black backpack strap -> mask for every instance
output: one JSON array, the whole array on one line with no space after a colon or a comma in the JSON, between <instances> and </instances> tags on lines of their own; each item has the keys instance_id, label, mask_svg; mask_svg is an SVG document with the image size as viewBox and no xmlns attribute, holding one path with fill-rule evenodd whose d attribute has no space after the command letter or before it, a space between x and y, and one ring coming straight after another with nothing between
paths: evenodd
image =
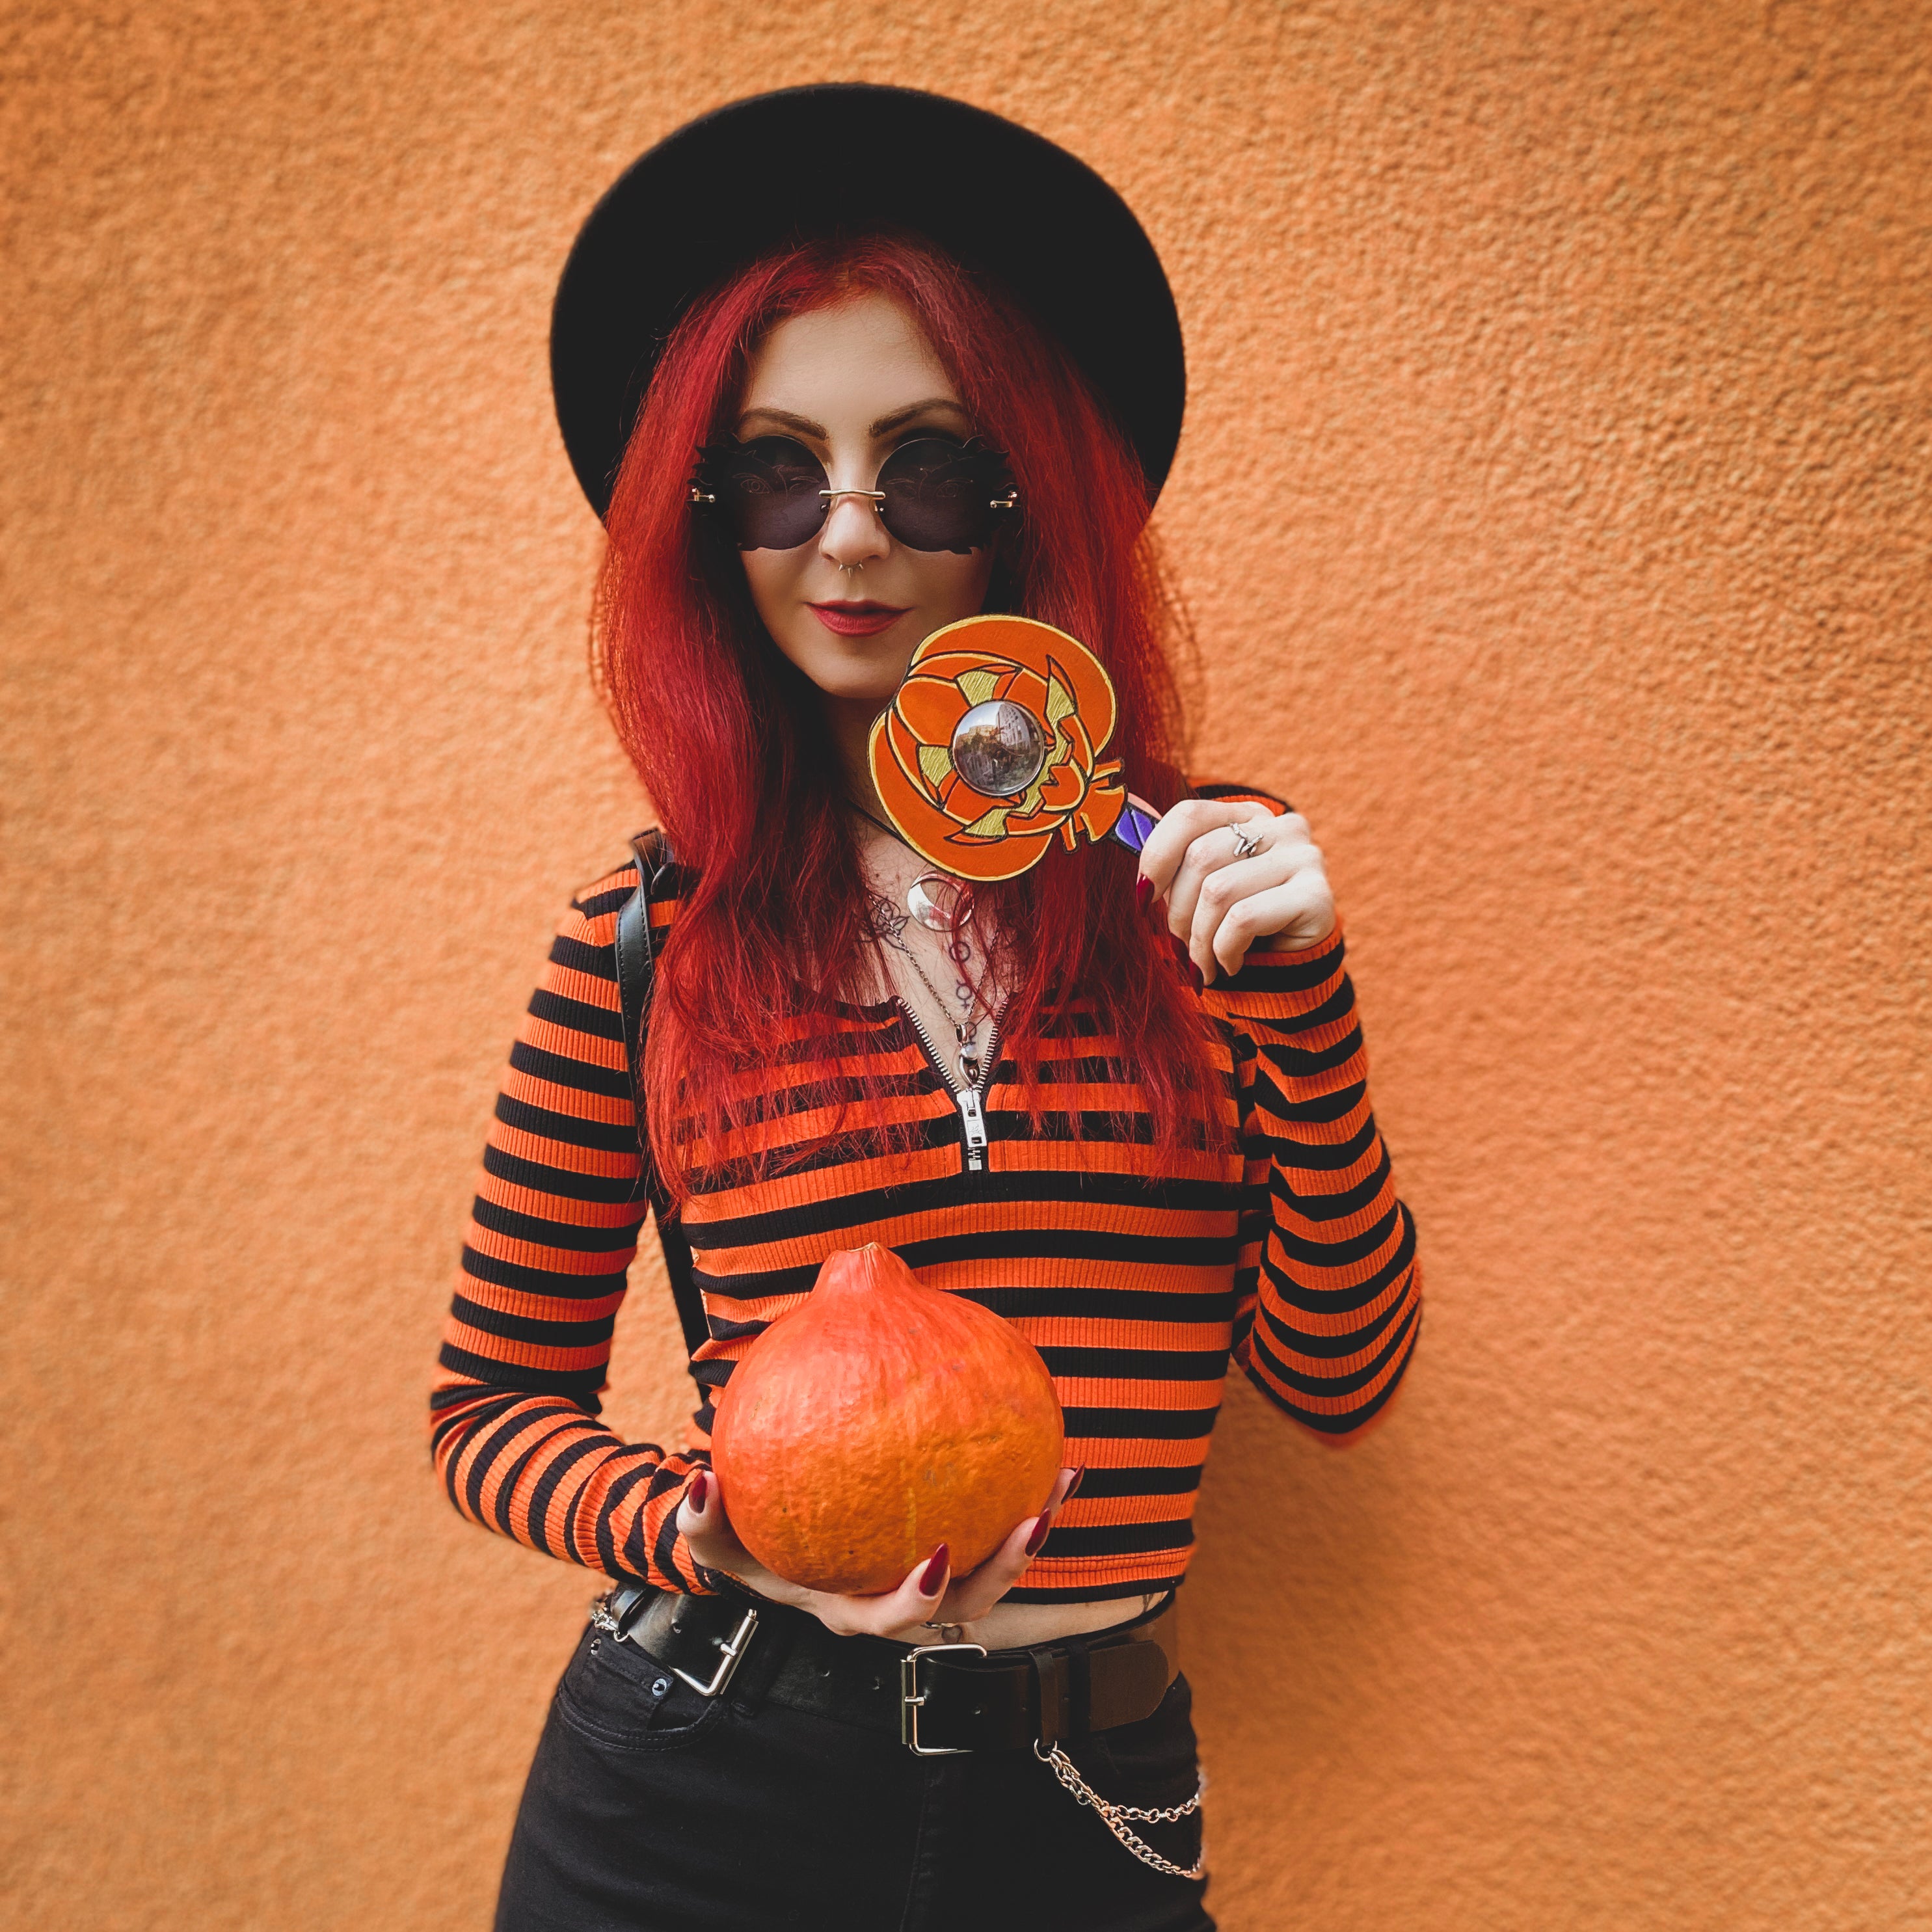
<instances>
[{"instance_id":1,"label":"black backpack strap","mask_svg":"<svg viewBox=\"0 0 1932 1932\"><path fill-rule=\"evenodd\" d=\"M668 1277L688 1354L693 1354L710 1334L701 1297L694 1279L692 1253L668 1195L658 1178L650 1148L644 1075L644 1051L655 970L650 915L652 890L673 862L663 833L653 829L631 841L640 872L640 885L619 911L616 928L615 960L627 1060L642 1162L639 1184L653 1210Z\"/></svg>"}]
</instances>

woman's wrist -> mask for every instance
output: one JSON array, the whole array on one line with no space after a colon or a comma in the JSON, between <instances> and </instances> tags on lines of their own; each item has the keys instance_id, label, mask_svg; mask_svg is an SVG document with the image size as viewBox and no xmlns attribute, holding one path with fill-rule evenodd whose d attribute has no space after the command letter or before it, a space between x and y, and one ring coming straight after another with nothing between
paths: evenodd
<instances>
[{"instance_id":1,"label":"woman's wrist","mask_svg":"<svg viewBox=\"0 0 1932 1932\"><path fill-rule=\"evenodd\" d=\"M1258 938L1250 951L1253 952L1314 954L1331 945L1339 935L1340 927L1338 914L1334 924L1320 938L1310 939L1292 930Z\"/></svg>"},{"instance_id":2,"label":"woman's wrist","mask_svg":"<svg viewBox=\"0 0 1932 1932\"><path fill-rule=\"evenodd\" d=\"M783 1597L769 1586L778 1580L755 1563L746 1563L735 1568L700 1566L700 1572L710 1580L714 1588L720 1583L729 1583L745 1592L768 1601L784 1601Z\"/></svg>"}]
</instances>

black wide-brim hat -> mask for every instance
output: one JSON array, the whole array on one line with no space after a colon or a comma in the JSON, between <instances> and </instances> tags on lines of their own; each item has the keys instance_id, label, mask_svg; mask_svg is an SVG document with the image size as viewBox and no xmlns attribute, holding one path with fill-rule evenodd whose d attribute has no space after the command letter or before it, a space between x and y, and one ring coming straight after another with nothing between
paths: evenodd
<instances>
[{"instance_id":1,"label":"black wide-brim hat","mask_svg":"<svg viewBox=\"0 0 1932 1932\"><path fill-rule=\"evenodd\" d=\"M1000 116L941 96L902 88L853 84L807 86L761 94L730 104L681 128L636 160L598 202L580 232L563 271L552 313L551 369L558 420L578 479L602 518L628 440L668 334L693 302L736 268L795 238L891 227L922 235L968 267L998 278L1069 351L1139 458L1150 502L1166 479L1178 440L1186 394L1184 350L1174 302L1154 248L1124 200L1095 171L1052 142Z\"/></svg>"}]
</instances>

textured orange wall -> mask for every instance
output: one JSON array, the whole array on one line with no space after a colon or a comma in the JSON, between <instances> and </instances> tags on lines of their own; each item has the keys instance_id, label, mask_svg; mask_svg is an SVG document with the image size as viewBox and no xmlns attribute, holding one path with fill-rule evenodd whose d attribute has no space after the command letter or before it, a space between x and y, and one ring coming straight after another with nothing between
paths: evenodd
<instances>
[{"instance_id":1,"label":"textured orange wall","mask_svg":"<svg viewBox=\"0 0 1932 1932\"><path fill-rule=\"evenodd\" d=\"M1414 1377L1388 1429L1336 1456L1232 1390L1190 1593L1219 1906L1228 1928L1885 1928L1928 1924L1926 868L1929 20L1909 0L1634 6L1618 0L821 4L10 4L0 35L8 184L1 350L7 634L4 1519L9 1922L38 1928L482 1928L524 1764L590 1583L458 1523L426 1474L422 1402L496 1071L558 908L643 816L581 669L595 532L554 437L544 382L547 303L574 224L622 163L696 110L756 88L832 76L931 85L1019 116L1090 158L1129 194L1171 266L1192 347L1194 400L1162 522L1203 641L1204 764L1285 787L1316 821L1348 909L1384 1120L1422 1228L1433 1303ZM662 1308L647 1288L620 1334L621 1419L668 1428L682 1400Z\"/></svg>"}]
</instances>

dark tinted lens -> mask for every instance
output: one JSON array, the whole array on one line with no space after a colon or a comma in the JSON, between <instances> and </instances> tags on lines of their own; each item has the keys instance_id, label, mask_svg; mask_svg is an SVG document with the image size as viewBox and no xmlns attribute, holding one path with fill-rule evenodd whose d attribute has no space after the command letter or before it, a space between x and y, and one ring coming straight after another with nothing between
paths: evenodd
<instances>
[{"instance_id":1,"label":"dark tinted lens","mask_svg":"<svg viewBox=\"0 0 1932 1932\"><path fill-rule=\"evenodd\" d=\"M963 446L940 438L921 437L896 449L880 469L876 488L884 496L883 515L888 530L897 541L914 549L966 553L988 542L996 514L988 507L994 496L1004 494L1004 462L998 453L982 447Z\"/></svg>"},{"instance_id":2,"label":"dark tinted lens","mask_svg":"<svg viewBox=\"0 0 1932 1932\"><path fill-rule=\"evenodd\" d=\"M787 437L766 437L727 448L716 458L710 476L737 547L742 549L791 549L814 537L825 520L827 508L819 494L827 488L826 472L804 445Z\"/></svg>"}]
</instances>

